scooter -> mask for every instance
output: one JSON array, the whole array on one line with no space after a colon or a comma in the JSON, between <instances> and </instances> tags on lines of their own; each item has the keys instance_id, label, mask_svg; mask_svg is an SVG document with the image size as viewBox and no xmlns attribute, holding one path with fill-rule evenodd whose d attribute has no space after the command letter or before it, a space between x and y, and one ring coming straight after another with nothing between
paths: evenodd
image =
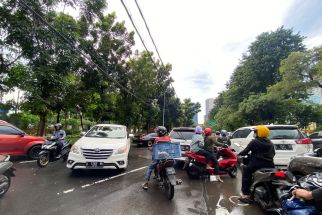
<instances>
[{"instance_id":1,"label":"scooter","mask_svg":"<svg viewBox=\"0 0 322 215\"><path fill-rule=\"evenodd\" d=\"M57 148L57 144L58 138L50 137L42 146L42 148L39 154L39 156L37 160L37 163L39 167L46 167L49 163L50 162L56 161L62 159L64 163L65 162L67 161L68 155L70 151L70 144L67 142L63 145L61 150L59 154L58 155Z\"/></svg>"},{"instance_id":2,"label":"scooter","mask_svg":"<svg viewBox=\"0 0 322 215\"><path fill-rule=\"evenodd\" d=\"M317 208L315 206L313 201L304 201L300 199L298 199L293 196L292 195L292 191L299 188L304 189L311 191L322 187L322 173L320 172L315 172L317 173L310 174L301 178L286 192L281 192L280 199L281 205L281 209L278 211L282 212L277 214L280 215L285 215L283 214L292 215L313 215L322 214L322 211L319 212Z\"/></svg>"},{"instance_id":3,"label":"scooter","mask_svg":"<svg viewBox=\"0 0 322 215\"><path fill-rule=\"evenodd\" d=\"M8 156L0 155L0 198L8 191L11 183L11 177L13 177L15 176L14 171L17 169L13 168L13 163L9 161L10 157L11 156Z\"/></svg>"},{"instance_id":4,"label":"scooter","mask_svg":"<svg viewBox=\"0 0 322 215\"><path fill-rule=\"evenodd\" d=\"M207 170L206 167L207 164L205 156L199 155L190 151L185 154L187 158L186 157L185 163L183 169L185 169L189 177L195 179L202 177L209 177L209 176L214 174L214 170L212 169ZM233 151L228 148L217 147L217 155L219 166L219 175L224 175L228 174L231 178L236 178L237 174L237 157L234 153ZM209 164L213 167L213 162Z\"/></svg>"},{"instance_id":5,"label":"scooter","mask_svg":"<svg viewBox=\"0 0 322 215\"><path fill-rule=\"evenodd\" d=\"M176 177L176 173L174 167L174 160L172 159L167 159L163 160L160 160L156 167L155 174L157 176L156 180L157 179L159 186L166 194L166 196L169 200L173 199L174 195L174 186L178 184Z\"/></svg>"}]
</instances>

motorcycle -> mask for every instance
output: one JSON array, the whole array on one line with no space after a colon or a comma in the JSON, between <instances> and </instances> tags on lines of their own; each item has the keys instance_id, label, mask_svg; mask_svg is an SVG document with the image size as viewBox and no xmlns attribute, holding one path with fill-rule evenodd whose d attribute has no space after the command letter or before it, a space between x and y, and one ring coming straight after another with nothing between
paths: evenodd
<instances>
[{"instance_id":1,"label":"motorcycle","mask_svg":"<svg viewBox=\"0 0 322 215\"><path fill-rule=\"evenodd\" d=\"M11 156L8 156L0 155L0 198L8 191L11 183L11 177L13 177L15 176L14 171L17 170L13 167L13 163L9 161L10 157Z\"/></svg>"},{"instance_id":2,"label":"motorcycle","mask_svg":"<svg viewBox=\"0 0 322 215\"><path fill-rule=\"evenodd\" d=\"M49 163L50 162L56 161L62 159L64 163L65 162L67 161L68 155L70 151L70 144L67 142L63 145L61 150L59 154L57 151L57 144L58 138L55 138L51 137L43 144L37 160L37 163L39 167L46 167Z\"/></svg>"},{"instance_id":3,"label":"motorcycle","mask_svg":"<svg viewBox=\"0 0 322 215\"><path fill-rule=\"evenodd\" d=\"M291 214L294 215L298 215L295 213L293 214L289 212L290 205L295 205L292 199L292 190L296 187L305 187L304 184L308 180L304 178L298 181L297 181L295 176L289 171L284 171L274 168L264 168L256 171L253 175L253 181L250 190L250 197L251 201L257 204L264 211L268 214L285 215ZM241 164L242 172L248 162L249 162L249 156L245 156L241 158L243 163ZM311 206L307 208L307 203L302 203L301 207L308 211L311 210ZM308 215L312 213L307 213Z\"/></svg>"},{"instance_id":4,"label":"motorcycle","mask_svg":"<svg viewBox=\"0 0 322 215\"><path fill-rule=\"evenodd\" d=\"M190 151L185 154L187 158L186 157L185 163L183 169L185 169L189 177L192 178L196 179L202 177L209 177L210 175L214 175L214 170L212 169L206 169L207 162L205 157L201 155L199 155ZM227 148L217 147L217 155L219 167L219 175L224 175L228 174L231 178L236 178L237 174L237 157L231 149ZM211 167L214 167L213 163L210 163Z\"/></svg>"},{"instance_id":5,"label":"motorcycle","mask_svg":"<svg viewBox=\"0 0 322 215\"><path fill-rule=\"evenodd\" d=\"M166 197L170 200L173 199L174 195L174 186L179 185L181 184L181 180L177 180L176 177L176 173L174 168L175 162L174 158L179 156L181 155L180 150L180 144L178 143L164 143L160 144L154 144L153 146L153 150L154 158L159 160L154 172L156 177L155 179L159 182L158 183L159 187L166 193ZM178 153L177 156L173 155L177 153ZM172 153L176 151L174 154Z\"/></svg>"}]
</instances>

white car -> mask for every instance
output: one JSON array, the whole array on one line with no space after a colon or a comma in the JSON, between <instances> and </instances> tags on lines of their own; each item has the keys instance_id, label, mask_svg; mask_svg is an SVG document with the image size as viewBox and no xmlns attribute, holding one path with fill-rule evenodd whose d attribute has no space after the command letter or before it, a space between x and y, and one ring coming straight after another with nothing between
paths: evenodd
<instances>
[{"instance_id":1,"label":"white car","mask_svg":"<svg viewBox=\"0 0 322 215\"><path fill-rule=\"evenodd\" d=\"M173 128L169 135L171 139L172 142L180 142L181 152L182 157L176 160L183 160L186 158L184 158L186 151L190 151L190 147L192 142L192 136L194 135L195 131L195 129L194 128L186 127L179 127L177 128Z\"/></svg>"},{"instance_id":2,"label":"white car","mask_svg":"<svg viewBox=\"0 0 322 215\"><path fill-rule=\"evenodd\" d=\"M289 125L269 125L267 126L270 130L270 134L269 138L275 146L275 150L276 154L275 153L274 161L275 165L280 166L285 166L289 164L291 158L299 154L305 153L313 151L313 146L311 140L307 138L299 131L297 126ZM237 129L231 136L229 140L231 144L231 148L235 150L238 153L244 149L250 142L253 138L255 125L250 127L245 127Z\"/></svg>"},{"instance_id":3,"label":"white car","mask_svg":"<svg viewBox=\"0 0 322 215\"><path fill-rule=\"evenodd\" d=\"M67 167L73 170L76 169L126 169L128 165L128 156L130 148L130 139L126 127L122 125L106 124L98 124L93 127L82 137L73 145L69 154L67 162Z\"/></svg>"}]
</instances>

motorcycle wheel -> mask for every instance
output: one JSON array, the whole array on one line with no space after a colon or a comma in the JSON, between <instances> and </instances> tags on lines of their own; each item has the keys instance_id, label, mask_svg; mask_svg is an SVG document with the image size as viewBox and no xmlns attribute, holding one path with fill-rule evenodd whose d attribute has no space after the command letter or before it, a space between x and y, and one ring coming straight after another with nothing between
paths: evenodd
<instances>
[{"instance_id":1,"label":"motorcycle wheel","mask_svg":"<svg viewBox=\"0 0 322 215\"><path fill-rule=\"evenodd\" d=\"M236 164L235 166L232 167L228 172L229 176L232 178L236 178L238 173Z\"/></svg>"},{"instance_id":2,"label":"motorcycle wheel","mask_svg":"<svg viewBox=\"0 0 322 215\"><path fill-rule=\"evenodd\" d=\"M37 162L38 166L42 168L47 166L49 163L49 154L47 153L45 154L41 154L37 160Z\"/></svg>"},{"instance_id":3,"label":"motorcycle wheel","mask_svg":"<svg viewBox=\"0 0 322 215\"><path fill-rule=\"evenodd\" d=\"M10 176L4 175L0 175L0 198L8 191L11 183L11 179Z\"/></svg>"},{"instance_id":4,"label":"motorcycle wheel","mask_svg":"<svg viewBox=\"0 0 322 215\"><path fill-rule=\"evenodd\" d=\"M167 179L165 183L165 189L166 195L168 199L168 200L172 200L174 196L174 186L170 183L171 182Z\"/></svg>"},{"instance_id":5,"label":"motorcycle wheel","mask_svg":"<svg viewBox=\"0 0 322 215\"><path fill-rule=\"evenodd\" d=\"M193 164L192 166L188 166L187 170L186 168L187 175L188 173L189 178L194 179L199 179L200 175L200 170L197 170L198 167L195 167Z\"/></svg>"}]
</instances>

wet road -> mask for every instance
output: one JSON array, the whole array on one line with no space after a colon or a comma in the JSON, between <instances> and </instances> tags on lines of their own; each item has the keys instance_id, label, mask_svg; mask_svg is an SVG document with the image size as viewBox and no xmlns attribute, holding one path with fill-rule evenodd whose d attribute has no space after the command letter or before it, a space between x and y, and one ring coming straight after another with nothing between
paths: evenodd
<instances>
[{"instance_id":1,"label":"wet road","mask_svg":"<svg viewBox=\"0 0 322 215\"><path fill-rule=\"evenodd\" d=\"M223 176L224 183L203 181L199 180L190 180L184 171L177 169L177 177L183 179L183 184L175 187L175 198L171 201L167 200L164 195L154 182L148 191L141 190L141 186L146 167L151 162L151 156L149 151L144 148L136 148L136 146L132 146L129 158L129 166L127 171L122 173L118 171L104 170L99 170L84 171L73 173L60 161L51 164L46 168L40 169L35 162L15 162L16 175L13 179L11 188L8 192L0 201L0 215L14 215L77 214L89 214L93 215L114 214L133 214L138 215L169 214L208 214L217 215L236 214L259 215L264 214L255 206L239 206L233 203L237 199L233 197L240 193L241 180L240 172L237 179L233 179L228 176Z\"/></svg>"}]
</instances>

